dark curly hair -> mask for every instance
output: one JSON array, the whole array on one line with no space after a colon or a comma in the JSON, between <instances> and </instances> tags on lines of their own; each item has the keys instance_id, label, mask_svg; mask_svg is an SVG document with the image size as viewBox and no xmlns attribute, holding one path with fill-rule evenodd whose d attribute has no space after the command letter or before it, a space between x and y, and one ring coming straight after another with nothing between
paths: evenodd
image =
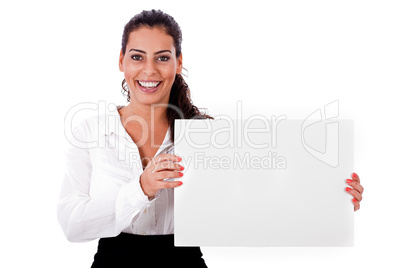
<instances>
[{"instance_id":1,"label":"dark curly hair","mask_svg":"<svg viewBox=\"0 0 402 268\"><path fill-rule=\"evenodd\" d=\"M176 58L181 55L182 32L179 26L173 17L159 10L153 9L149 11L143 11L135 16L125 25L122 38L122 53L125 54L128 40L131 32L143 26L154 27L159 27L165 31L169 35L173 38L176 51ZM205 113L201 113L199 109L192 102L189 88L182 75L180 74L176 74L174 82L171 89L168 108L166 112L171 132L171 141L174 142L174 119L215 119ZM130 93L126 85L125 78L122 82L122 93L127 97L127 101L130 102Z\"/></svg>"}]
</instances>

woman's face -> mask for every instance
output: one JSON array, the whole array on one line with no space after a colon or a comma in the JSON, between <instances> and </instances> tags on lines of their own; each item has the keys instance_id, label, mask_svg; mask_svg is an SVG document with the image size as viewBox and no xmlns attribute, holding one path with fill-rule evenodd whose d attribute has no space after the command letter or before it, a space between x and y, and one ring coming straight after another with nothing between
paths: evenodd
<instances>
[{"instance_id":1,"label":"woman's face","mask_svg":"<svg viewBox=\"0 0 402 268\"><path fill-rule=\"evenodd\" d=\"M170 94L171 88L175 79L175 75L181 73L182 69L182 56L176 59L176 52L173 38L165 33L161 28L157 27L150 28L145 26L137 29L130 33L124 56L121 51L119 65L120 71L124 72L126 82L130 89L130 98L133 105L140 104L145 104L168 103Z\"/></svg>"}]
</instances>

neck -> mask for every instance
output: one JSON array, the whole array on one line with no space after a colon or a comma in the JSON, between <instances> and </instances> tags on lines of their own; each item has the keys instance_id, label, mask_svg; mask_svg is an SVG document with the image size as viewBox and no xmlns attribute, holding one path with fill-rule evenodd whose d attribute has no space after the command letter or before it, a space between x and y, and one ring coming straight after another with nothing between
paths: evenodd
<instances>
[{"instance_id":1,"label":"neck","mask_svg":"<svg viewBox=\"0 0 402 268\"><path fill-rule=\"evenodd\" d=\"M156 105L152 106L153 105L143 105L136 103L131 102L125 107L124 116L124 120L127 120L127 123L131 122L142 123L146 123L150 130L157 126L162 126L168 124L168 120L166 114L167 109L166 105L159 105L161 106ZM129 117L134 116L131 118Z\"/></svg>"}]
</instances>

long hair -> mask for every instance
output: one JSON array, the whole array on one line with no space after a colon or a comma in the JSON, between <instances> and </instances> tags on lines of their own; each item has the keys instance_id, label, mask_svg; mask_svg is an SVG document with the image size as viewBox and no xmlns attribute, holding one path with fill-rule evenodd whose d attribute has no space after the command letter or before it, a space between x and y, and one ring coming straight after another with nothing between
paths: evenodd
<instances>
[{"instance_id":1,"label":"long hair","mask_svg":"<svg viewBox=\"0 0 402 268\"><path fill-rule=\"evenodd\" d=\"M174 119L215 119L205 113L201 113L199 109L192 102L189 88L182 75L180 74L176 74L174 82L171 89L169 100L169 104L167 108L166 114L169 124L171 133L170 140L174 143ZM151 11L143 11L135 16L125 25L122 38L122 53L125 54L130 33L142 26L155 27L160 27L169 35L173 38L176 51L176 58L181 55L182 32L178 24L173 17L159 10L152 9ZM125 80L122 81L122 93L127 97L127 101L130 102L130 93Z\"/></svg>"}]
</instances>

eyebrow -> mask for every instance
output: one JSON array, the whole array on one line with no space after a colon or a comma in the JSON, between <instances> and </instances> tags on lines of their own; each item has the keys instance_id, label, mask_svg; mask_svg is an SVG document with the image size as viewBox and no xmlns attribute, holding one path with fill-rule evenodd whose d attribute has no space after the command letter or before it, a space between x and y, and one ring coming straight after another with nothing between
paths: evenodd
<instances>
[{"instance_id":1,"label":"eyebrow","mask_svg":"<svg viewBox=\"0 0 402 268\"><path fill-rule=\"evenodd\" d=\"M173 53L169 50L162 50L155 53L156 54L160 54L166 52L168 52L172 54ZM129 52L134 51L140 52L141 53L146 54L146 52L138 49L130 49Z\"/></svg>"}]
</instances>

